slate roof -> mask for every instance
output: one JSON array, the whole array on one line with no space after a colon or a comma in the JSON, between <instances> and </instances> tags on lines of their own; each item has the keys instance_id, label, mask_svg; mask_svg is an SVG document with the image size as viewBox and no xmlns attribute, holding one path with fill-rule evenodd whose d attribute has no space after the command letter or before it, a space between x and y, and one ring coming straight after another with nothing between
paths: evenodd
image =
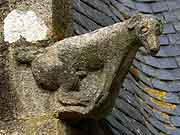
<instances>
[{"instance_id":1,"label":"slate roof","mask_svg":"<svg viewBox=\"0 0 180 135\"><path fill-rule=\"evenodd\" d=\"M156 56L152 57L146 54L145 50L141 48L137 54L129 73L120 92L120 94L116 102L116 105L112 113L106 118L105 122L112 130L114 135L180 135L180 0L74 0L73 12L74 14L74 30L76 34L80 34L88 32L104 26L110 25L117 22L122 21L126 18L125 16L132 15L136 12L142 12L146 14L153 14L161 18L164 23L164 28L163 33L160 39L161 49L159 53Z\"/></svg>"}]
</instances>

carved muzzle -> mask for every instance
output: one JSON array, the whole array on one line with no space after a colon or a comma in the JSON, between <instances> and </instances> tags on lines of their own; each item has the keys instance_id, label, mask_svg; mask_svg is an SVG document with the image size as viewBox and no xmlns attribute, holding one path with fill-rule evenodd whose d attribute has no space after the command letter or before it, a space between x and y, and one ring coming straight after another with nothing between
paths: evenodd
<instances>
[{"instance_id":1,"label":"carved muzzle","mask_svg":"<svg viewBox=\"0 0 180 135\"><path fill-rule=\"evenodd\" d=\"M145 42L143 44L149 54L153 56L157 54L160 49L160 47L159 36L158 36L155 34L151 34L147 36L146 39L142 42Z\"/></svg>"}]
</instances>

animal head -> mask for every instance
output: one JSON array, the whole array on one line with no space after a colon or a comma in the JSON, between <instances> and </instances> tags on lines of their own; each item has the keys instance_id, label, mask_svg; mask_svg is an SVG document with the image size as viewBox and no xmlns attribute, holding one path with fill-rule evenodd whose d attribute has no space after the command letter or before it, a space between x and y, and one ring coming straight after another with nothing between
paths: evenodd
<instances>
[{"instance_id":1,"label":"animal head","mask_svg":"<svg viewBox=\"0 0 180 135\"><path fill-rule=\"evenodd\" d=\"M160 47L159 41L159 37L162 32L163 26L162 21L157 18L153 16L149 15L146 15L139 13L129 19L127 25L129 30L135 30L136 35L139 40L141 43L146 49L149 54L154 55L159 51Z\"/></svg>"}]
</instances>

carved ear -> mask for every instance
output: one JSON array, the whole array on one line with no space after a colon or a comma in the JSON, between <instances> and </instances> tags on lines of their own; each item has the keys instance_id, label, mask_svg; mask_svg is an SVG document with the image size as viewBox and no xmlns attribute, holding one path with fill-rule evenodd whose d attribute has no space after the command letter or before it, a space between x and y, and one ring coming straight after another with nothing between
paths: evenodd
<instances>
[{"instance_id":1,"label":"carved ear","mask_svg":"<svg viewBox=\"0 0 180 135\"><path fill-rule=\"evenodd\" d=\"M129 19L128 24L128 29L132 30L132 29L136 28L135 27L138 23L142 17L143 14L141 13L139 13L135 15Z\"/></svg>"},{"instance_id":2,"label":"carved ear","mask_svg":"<svg viewBox=\"0 0 180 135\"><path fill-rule=\"evenodd\" d=\"M164 23L161 19L157 18L158 21L160 25L160 33L164 32L163 31L163 25Z\"/></svg>"}]
</instances>

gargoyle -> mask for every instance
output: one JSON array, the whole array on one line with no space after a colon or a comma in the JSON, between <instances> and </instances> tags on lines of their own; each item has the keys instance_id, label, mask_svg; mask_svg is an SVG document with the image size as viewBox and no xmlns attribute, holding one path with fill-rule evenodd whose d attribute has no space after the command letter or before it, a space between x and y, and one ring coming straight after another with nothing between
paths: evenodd
<instances>
[{"instance_id":1,"label":"gargoyle","mask_svg":"<svg viewBox=\"0 0 180 135\"><path fill-rule=\"evenodd\" d=\"M150 55L154 55L160 50L159 39L162 28L162 23L156 18L149 15L138 14L123 22L112 25L83 35L67 38L54 44L53 46L47 47L45 52L33 60L32 65L32 71L35 79L42 88L56 92L56 97L61 105L58 109L60 118L67 120L75 120L85 118L99 119L103 117L112 110L115 99L117 96L120 88L139 47L144 46Z\"/></svg>"}]
</instances>

